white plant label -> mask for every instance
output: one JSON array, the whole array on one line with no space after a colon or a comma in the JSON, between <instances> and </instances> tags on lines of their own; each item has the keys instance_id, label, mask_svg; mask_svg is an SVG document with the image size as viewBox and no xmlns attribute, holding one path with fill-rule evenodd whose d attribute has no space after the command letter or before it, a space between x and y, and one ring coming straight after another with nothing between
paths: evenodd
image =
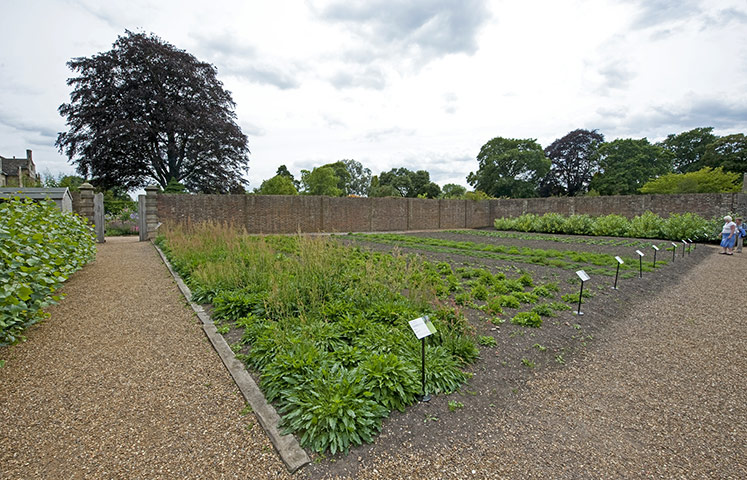
<instances>
[{"instance_id":1,"label":"white plant label","mask_svg":"<svg viewBox=\"0 0 747 480\"><path fill-rule=\"evenodd\" d=\"M654 250L659 251L659 250L658 246L654 245L652 246Z\"/></svg>"},{"instance_id":2,"label":"white plant label","mask_svg":"<svg viewBox=\"0 0 747 480\"><path fill-rule=\"evenodd\" d=\"M644 253L639 250L636 250L636 253L641 257L645 256Z\"/></svg>"},{"instance_id":3,"label":"white plant label","mask_svg":"<svg viewBox=\"0 0 747 480\"><path fill-rule=\"evenodd\" d=\"M587 273L583 270L580 270L575 273L579 276L578 277L582 280L582 282L588 281L590 278Z\"/></svg>"},{"instance_id":4,"label":"white plant label","mask_svg":"<svg viewBox=\"0 0 747 480\"><path fill-rule=\"evenodd\" d=\"M425 316L409 321L410 326L417 338L417 339L421 339L436 333L436 330L434 326L427 316Z\"/></svg>"},{"instance_id":5,"label":"white plant label","mask_svg":"<svg viewBox=\"0 0 747 480\"><path fill-rule=\"evenodd\" d=\"M624 261L620 258L622 257L616 256L615 258L620 265L624 264Z\"/></svg>"}]
</instances>

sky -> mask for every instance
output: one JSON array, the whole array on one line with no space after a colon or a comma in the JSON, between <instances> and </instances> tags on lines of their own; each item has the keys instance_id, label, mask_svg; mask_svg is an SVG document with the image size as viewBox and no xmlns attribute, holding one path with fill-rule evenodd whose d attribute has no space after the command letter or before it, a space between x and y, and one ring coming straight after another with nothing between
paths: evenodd
<instances>
[{"instance_id":1,"label":"sky","mask_svg":"<svg viewBox=\"0 0 747 480\"><path fill-rule=\"evenodd\" d=\"M478 169L476 158L481 146L496 137L534 138L544 147L576 128L597 129L608 139L647 137L651 142L697 127L712 126L716 134L747 133L747 3L743 0L522 0L339 0L207 1L179 0L4 0L0 3L3 37L0 41L0 155L23 157L30 148L39 172L72 174L75 168L54 146L58 133L67 129L57 109L71 98L66 80L73 75L66 64L70 59L107 51L125 30L151 33L217 67L218 76L236 103L237 122L249 139L249 189L257 188L283 164L298 178L300 171L344 159L355 159L376 174L398 167L430 171L432 181L467 186L466 175Z\"/></svg>"}]
</instances>

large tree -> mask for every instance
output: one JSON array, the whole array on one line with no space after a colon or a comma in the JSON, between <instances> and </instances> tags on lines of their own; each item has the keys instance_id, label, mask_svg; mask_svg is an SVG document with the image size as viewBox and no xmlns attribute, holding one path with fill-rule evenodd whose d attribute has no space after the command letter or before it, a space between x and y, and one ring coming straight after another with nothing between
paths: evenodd
<instances>
[{"instance_id":1,"label":"large tree","mask_svg":"<svg viewBox=\"0 0 747 480\"><path fill-rule=\"evenodd\" d=\"M590 183L590 187L603 195L630 195L638 193L640 188L648 181L659 176L672 172L672 154L663 148L652 144L645 138L641 139L618 139L604 145L599 149L601 171L594 175Z\"/></svg>"},{"instance_id":2,"label":"large tree","mask_svg":"<svg viewBox=\"0 0 747 480\"><path fill-rule=\"evenodd\" d=\"M350 178L350 180L347 186L347 193L359 196L367 196L369 192L372 177L370 169L365 167L358 161L351 159L345 159L341 161L346 165Z\"/></svg>"},{"instance_id":3,"label":"large tree","mask_svg":"<svg viewBox=\"0 0 747 480\"><path fill-rule=\"evenodd\" d=\"M336 175L334 168L327 166L313 168L313 171L301 170L301 182L303 189L303 193L307 195L323 195L335 197L343 195L343 191L338 187L339 179Z\"/></svg>"},{"instance_id":4,"label":"large tree","mask_svg":"<svg viewBox=\"0 0 747 480\"><path fill-rule=\"evenodd\" d=\"M707 146L720 138L712 133L714 127L705 127L703 128L697 128L678 134L671 134L663 141L659 145L669 151L673 154L673 168L676 173L685 173L697 171L704 167L703 158Z\"/></svg>"},{"instance_id":5,"label":"large tree","mask_svg":"<svg viewBox=\"0 0 747 480\"><path fill-rule=\"evenodd\" d=\"M430 180L430 173L424 170L412 171L406 168L394 168L387 172L382 172L378 177L378 183L376 187L372 184L370 196L391 196L393 188L402 197L416 198L414 197L437 198L440 194L440 187Z\"/></svg>"},{"instance_id":6,"label":"large tree","mask_svg":"<svg viewBox=\"0 0 747 480\"><path fill-rule=\"evenodd\" d=\"M279 174L262 182L261 186L255 190L255 193L262 195L298 195L298 192L291 177L285 175Z\"/></svg>"},{"instance_id":7,"label":"large tree","mask_svg":"<svg viewBox=\"0 0 747 480\"><path fill-rule=\"evenodd\" d=\"M585 193L592 177L599 169L599 148L604 142L604 136L596 130L577 129L558 139L545 148L544 152L551 162L550 172L543 184L555 186L549 193L571 196L575 196Z\"/></svg>"},{"instance_id":8,"label":"large tree","mask_svg":"<svg viewBox=\"0 0 747 480\"><path fill-rule=\"evenodd\" d=\"M182 183L191 191L222 193L237 189L246 182L241 176L247 171L248 157L247 138L236 123L235 105L230 94L218 79L215 67L198 59L155 36L126 31L124 36L118 37L111 50L88 57L75 58L68 63L69 68L80 75L67 80L72 88L71 101L60 106L59 110L69 127L69 131L60 133L55 145L70 159L79 173L91 179L95 185L104 188L117 186L132 189L156 182L165 188L172 179Z\"/></svg>"},{"instance_id":9,"label":"large tree","mask_svg":"<svg viewBox=\"0 0 747 480\"><path fill-rule=\"evenodd\" d=\"M700 170L683 174L669 173L648 182L641 187L640 192L644 194L669 194L692 193L732 193L739 192L742 187L742 175L738 173L724 172L722 167L715 168L705 167Z\"/></svg>"},{"instance_id":10,"label":"large tree","mask_svg":"<svg viewBox=\"0 0 747 480\"><path fill-rule=\"evenodd\" d=\"M477 157L479 167L477 172L471 172L467 178L468 183L475 188L493 197L534 197L541 180L548 172L550 168L550 160L546 158L542 148L534 139L515 139L496 137L482 147Z\"/></svg>"},{"instance_id":11,"label":"large tree","mask_svg":"<svg viewBox=\"0 0 747 480\"><path fill-rule=\"evenodd\" d=\"M747 173L747 137L740 133L721 137L712 143L707 147L703 157L703 163L709 167L722 167L725 171L741 173Z\"/></svg>"}]
</instances>

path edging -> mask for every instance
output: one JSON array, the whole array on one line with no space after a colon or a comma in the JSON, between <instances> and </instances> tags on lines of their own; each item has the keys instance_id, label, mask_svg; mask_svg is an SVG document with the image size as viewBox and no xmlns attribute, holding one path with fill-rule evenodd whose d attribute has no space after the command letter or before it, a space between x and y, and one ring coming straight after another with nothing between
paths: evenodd
<instances>
[{"instance_id":1,"label":"path edging","mask_svg":"<svg viewBox=\"0 0 747 480\"><path fill-rule=\"evenodd\" d=\"M280 418L273 406L268 403L262 392L231 349L222 335L218 333L214 323L209 314L199 305L191 301L191 292L189 288L173 268L163 252L153 241L153 245L176 282L180 291L203 324L203 330L234 380L245 399L253 410L262 426L291 474L310 462L310 459L293 435L282 435L278 427Z\"/></svg>"}]
</instances>

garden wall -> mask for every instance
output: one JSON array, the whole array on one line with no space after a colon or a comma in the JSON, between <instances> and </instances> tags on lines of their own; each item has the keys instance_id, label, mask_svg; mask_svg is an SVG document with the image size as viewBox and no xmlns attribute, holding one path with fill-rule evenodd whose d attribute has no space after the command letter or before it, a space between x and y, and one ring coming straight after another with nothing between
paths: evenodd
<instances>
[{"instance_id":1,"label":"garden wall","mask_svg":"<svg viewBox=\"0 0 747 480\"><path fill-rule=\"evenodd\" d=\"M155 190L147 195L147 200L155 203L158 222L193 222L216 221L242 225L251 233L340 232L428 230L454 228L476 228L492 226L493 220L499 217L513 217L526 213L542 214L548 213L601 215L615 213L631 218L650 210L664 217L672 213L692 212L707 218L723 215L730 212L747 213L747 194L634 195L567 198L500 199L475 202L468 200L442 200L407 198L338 198L318 196L207 195L155 194Z\"/></svg>"}]
</instances>

